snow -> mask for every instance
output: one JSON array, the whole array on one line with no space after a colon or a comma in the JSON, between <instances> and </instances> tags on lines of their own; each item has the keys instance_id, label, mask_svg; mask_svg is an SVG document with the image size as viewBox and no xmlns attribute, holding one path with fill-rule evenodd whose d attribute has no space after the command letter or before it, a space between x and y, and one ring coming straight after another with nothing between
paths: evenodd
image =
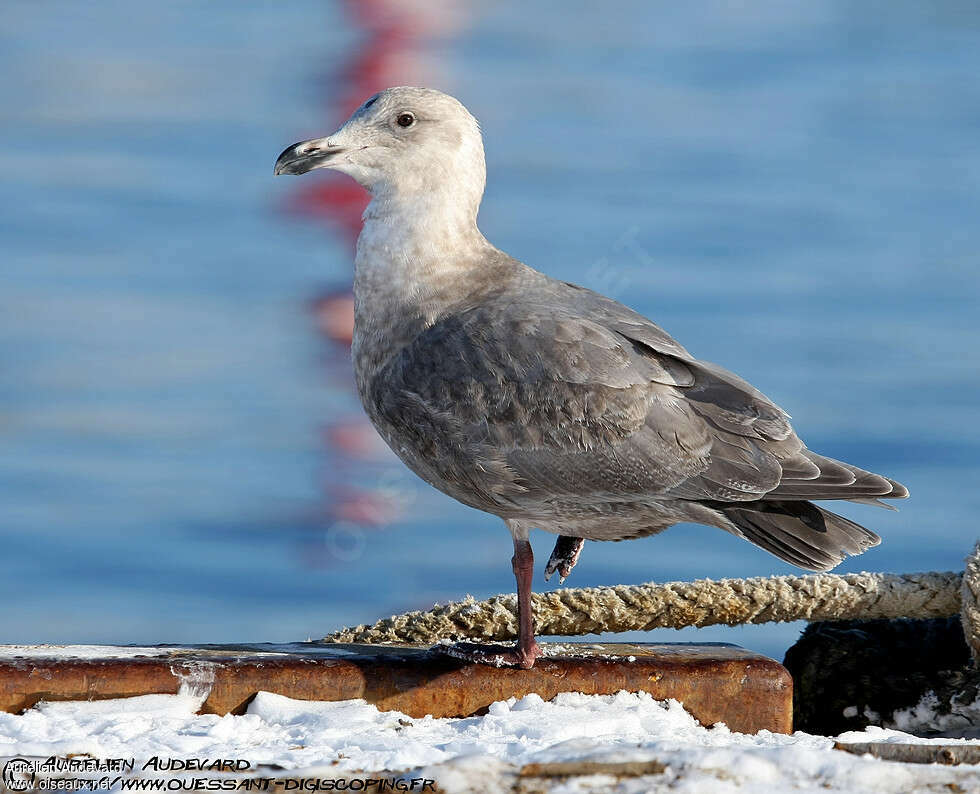
<instances>
[{"instance_id":1,"label":"snow","mask_svg":"<svg viewBox=\"0 0 980 794\"><path fill-rule=\"evenodd\" d=\"M895 712L889 722L889 727L894 727L902 731L919 733L926 732L940 736L968 736L976 738L980 732L977 727L980 723L980 700L964 701L954 699L950 710L945 714L940 707L940 703L935 693L930 691L926 693L916 705Z\"/></svg>"},{"instance_id":2,"label":"snow","mask_svg":"<svg viewBox=\"0 0 980 794\"><path fill-rule=\"evenodd\" d=\"M0 645L0 659L7 660L24 658L29 659L59 660L68 659L76 660L114 658L134 658L144 656L156 657L167 653L159 647L80 645Z\"/></svg>"},{"instance_id":3,"label":"snow","mask_svg":"<svg viewBox=\"0 0 980 794\"><path fill-rule=\"evenodd\" d=\"M271 656L300 652L305 655L344 656L353 655L357 652L341 645L324 645L309 641L304 643L270 643L212 646L183 646L179 645L139 646L115 645L0 645L0 660L7 662L20 660L65 661L139 658L143 657L180 659L185 652L199 653L203 650L219 656Z\"/></svg>"},{"instance_id":4,"label":"snow","mask_svg":"<svg viewBox=\"0 0 980 794\"><path fill-rule=\"evenodd\" d=\"M657 701L645 693L602 696L565 693L548 702L533 694L492 704L485 716L458 719L412 718L397 712L381 712L363 701L307 702L262 691L241 716L196 714L202 700L188 688L185 694L144 696L104 701L42 703L22 715L0 714L0 757L87 754L97 758L247 758L252 767L274 764L302 774L335 776L360 770L414 770L411 775L432 778L445 791L510 791L520 766L530 763L591 760L605 763L658 760L668 766L662 774L617 778L605 775L550 779L542 790L560 792L612 790L770 794L775 791L900 793L920 791L980 790L980 767L947 767L886 762L833 750L833 738L798 733L788 736L763 732L757 735L734 734L724 726L702 727L675 701ZM924 741L899 731L873 728L840 736L841 741Z\"/></svg>"}]
</instances>

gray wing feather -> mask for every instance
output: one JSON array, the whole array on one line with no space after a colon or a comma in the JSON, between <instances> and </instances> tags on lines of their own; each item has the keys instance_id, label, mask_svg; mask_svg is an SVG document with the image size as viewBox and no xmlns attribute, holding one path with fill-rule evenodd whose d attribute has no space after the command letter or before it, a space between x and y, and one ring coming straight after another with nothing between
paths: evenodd
<instances>
[{"instance_id":1,"label":"gray wing feather","mask_svg":"<svg viewBox=\"0 0 980 794\"><path fill-rule=\"evenodd\" d=\"M750 503L767 495L785 500L871 498L907 494L898 483L808 451L793 431L786 413L743 379L715 365L699 361L653 323L614 301L573 285L549 282L561 294L507 293L437 321L395 356L372 383L369 404L396 450L421 476L467 504L501 514L560 497L595 503L657 498Z\"/></svg>"}]
</instances>

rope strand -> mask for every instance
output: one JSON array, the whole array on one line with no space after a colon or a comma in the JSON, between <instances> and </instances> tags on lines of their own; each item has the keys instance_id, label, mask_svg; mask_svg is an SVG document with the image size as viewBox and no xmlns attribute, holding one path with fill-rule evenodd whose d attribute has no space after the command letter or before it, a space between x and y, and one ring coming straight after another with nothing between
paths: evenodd
<instances>
[{"instance_id":1,"label":"rope strand","mask_svg":"<svg viewBox=\"0 0 980 794\"><path fill-rule=\"evenodd\" d=\"M535 621L538 634L568 636L608 632L806 620L840 620L860 618L947 617L960 613L962 575L954 572L895 575L866 573L840 575L824 574L762 578L711 580L589 588L570 588L533 596ZM326 642L397 643L431 643L441 639L495 641L512 639L517 635L516 596L507 593L479 602L471 597L424 612L411 612L378 621L374 624L343 629L324 638ZM974 573L980 574L980 560Z\"/></svg>"},{"instance_id":2,"label":"rope strand","mask_svg":"<svg viewBox=\"0 0 980 794\"><path fill-rule=\"evenodd\" d=\"M571 636L595 633L774 622L899 618L942 618L961 614L965 635L975 658L980 660L980 542L966 559L965 574L946 572L903 574L862 573L838 575L826 574L748 578L565 589L532 596L537 632L542 635ZM346 628L325 637L324 642L381 644L388 643L432 644L440 640L504 641L517 635L516 595L506 594L478 602L471 597L423 612L417 611L383 619L374 624Z\"/></svg>"}]
</instances>

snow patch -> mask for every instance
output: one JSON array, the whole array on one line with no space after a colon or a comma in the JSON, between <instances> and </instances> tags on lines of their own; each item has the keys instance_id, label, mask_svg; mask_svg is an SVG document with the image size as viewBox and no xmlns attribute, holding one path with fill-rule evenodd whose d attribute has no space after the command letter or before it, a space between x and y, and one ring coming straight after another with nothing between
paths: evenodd
<instances>
[{"instance_id":1,"label":"snow patch","mask_svg":"<svg viewBox=\"0 0 980 794\"><path fill-rule=\"evenodd\" d=\"M911 791L949 791L948 783L980 792L980 768L888 763L833 750L833 738L803 734L738 734L723 726L704 728L676 701L656 701L647 693L606 695L562 694L547 702L534 694L492 704L484 716L457 719L413 718L398 712L383 712L362 700L309 703L262 691L243 716L196 714L200 699L192 695L156 695L90 702L43 703L21 715L0 714L0 756L43 756L85 753L98 757L242 758L254 765L275 764L294 772L329 769L332 773L413 769L449 791L508 791L518 770L525 764L590 760L599 762L658 761L666 765L664 773L623 779L593 775L581 779L545 781L543 790L699 791L771 794L776 791L905 793ZM845 741L924 741L899 731L873 728L840 736Z\"/></svg>"},{"instance_id":2,"label":"snow patch","mask_svg":"<svg viewBox=\"0 0 980 794\"><path fill-rule=\"evenodd\" d=\"M5 660L19 659L70 660L96 660L145 657L159 657L167 655L168 650L160 647L142 646L60 645L0 645L0 659Z\"/></svg>"},{"instance_id":3,"label":"snow patch","mask_svg":"<svg viewBox=\"0 0 980 794\"><path fill-rule=\"evenodd\" d=\"M927 692L916 705L895 712L888 724L901 731L912 733L928 733L940 736L969 736L976 739L980 734L980 700L965 702L957 701L954 697L949 710L946 714L934 692Z\"/></svg>"}]
</instances>

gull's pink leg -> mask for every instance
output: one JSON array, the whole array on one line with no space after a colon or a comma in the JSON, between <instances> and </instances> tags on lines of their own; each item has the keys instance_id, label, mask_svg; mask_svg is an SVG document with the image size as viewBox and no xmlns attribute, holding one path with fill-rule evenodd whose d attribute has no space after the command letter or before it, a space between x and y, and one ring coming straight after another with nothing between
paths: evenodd
<instances>
[{"instance_id":1,"label":"gull's pink leg","mask_svg":"<svg viewBox=\"0 0 980 794\"><path fill-rule=\"evenodd\" d=\"M514 538L514 554L512 558L512 565L517 585L518 617L518 642L516 647L485 645L461 642L450 646L435 646L434 650L438 650L460 659L499 667L512 665L527 669L533 666L541 651L534 637L534 626L531 599L531 586L533 575L533 552L529 540Z\"/></svg>"},{"instance_id":2,"label":"gull's pink leg","mask_svg":"<svg viewBox=\"0 0 980 794\"><path fill-rule=\"evenodd\" d=\"M515 539L512 565L517 585L519 633L518 645L516 650L519 666L526 669L531 668L541 651L535 640L533 614L531 603L531 588L533 576L533 552L529 541Z\"/></svg>"}]
</instances>

